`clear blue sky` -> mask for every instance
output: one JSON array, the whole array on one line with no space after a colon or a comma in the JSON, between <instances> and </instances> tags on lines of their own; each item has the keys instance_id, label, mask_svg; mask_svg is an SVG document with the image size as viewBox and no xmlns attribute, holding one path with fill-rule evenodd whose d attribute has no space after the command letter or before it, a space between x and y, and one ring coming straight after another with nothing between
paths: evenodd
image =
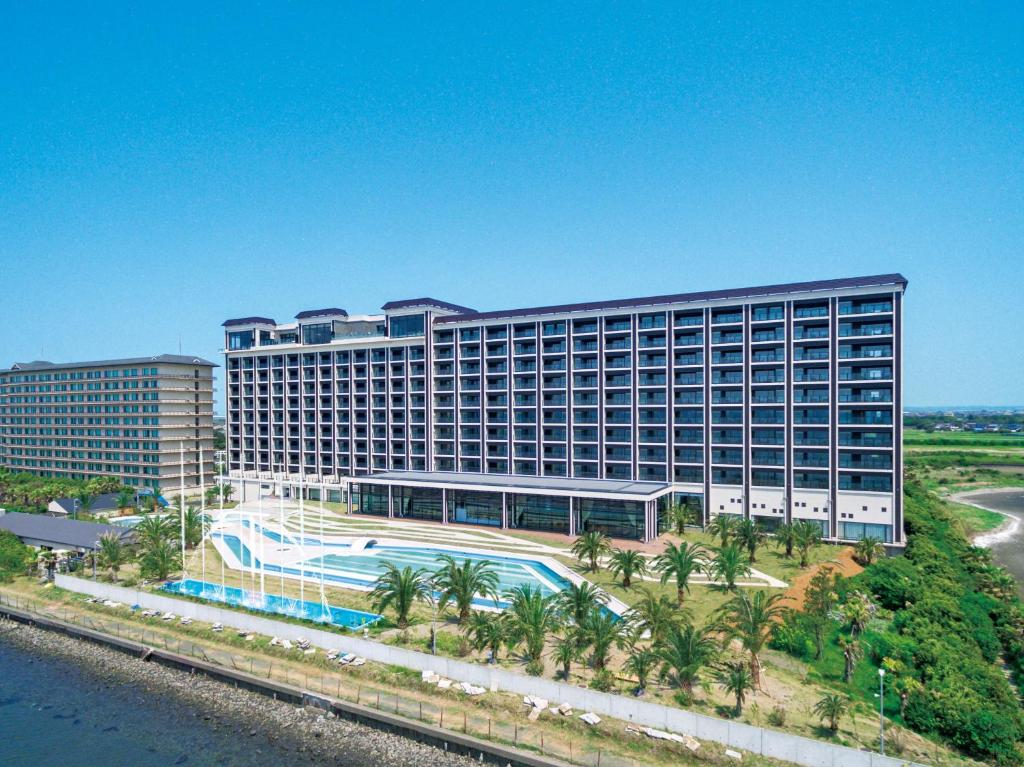
<instances>
[{"instance_id":1,"label":"clear blue sky","mask_svg":"<svg viewBox=\"0 0 1024 767\"><path fill-rule=\"evenodd\" d=\"M1024 404L1024 13L1020 4L726 4L411 4L291 4L8 4L0 34L0 364L40 357L56 361L178 351L218 358L223 318L254 313L287 320L301 309L329 306L372 312L387 300L425 295L486 309L899 271L908 276L906 396L908 404Z\"/></svg>"}]
</instances>

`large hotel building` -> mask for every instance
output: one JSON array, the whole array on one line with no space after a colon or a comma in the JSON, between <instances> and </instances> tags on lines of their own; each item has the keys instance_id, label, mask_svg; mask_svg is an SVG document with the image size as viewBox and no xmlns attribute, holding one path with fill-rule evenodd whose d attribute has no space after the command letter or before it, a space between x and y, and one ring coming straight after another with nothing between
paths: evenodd
<instances>
[{"instance_id":1,"label":"large hotel building","mask_svg":"<svg viewBox=\"0 0 1024 767\"><path fill-rule=\"evenodd\" d=\"M849 541L868 536L902 546L901 351L903 276L889 275L499 311L479 311L428 298L386 302L380 314L354 316L338 308L302 312L289 324L254 316L225 321L228 468L234 479L279 480L288 491L351 501L356 513L565 533L601 530L614 537L649 540L665 529L671 502L690 504L705 523L716 514L748 515L770 529L785 521L808 520L820 525L826 540Z\"/></svg>"},{"instance_id":2,"label":"large hotel building","mask_svg":"<svg viewBox=\"0 0 1024 767\"><path fill-rule=\"evenodd\" d=\"M179 487L182 480L182 456L184 452L184 482L188 489L200 485L200 472L207 486L213 481L213 363L197 357L164 354L158 356L58 364L39 361L15 364L0 372L0 467L16 472L80 479L111 475L131 487L161 489ZM200 447L204 466L200 467Z\"/></svg>"}]
</instances>

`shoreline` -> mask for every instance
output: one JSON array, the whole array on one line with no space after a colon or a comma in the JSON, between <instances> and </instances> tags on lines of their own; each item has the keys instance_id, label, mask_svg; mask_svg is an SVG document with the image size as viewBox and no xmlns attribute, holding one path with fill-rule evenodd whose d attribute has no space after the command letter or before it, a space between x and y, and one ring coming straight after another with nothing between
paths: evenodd
<instances>
[{"instance_id":1,"label":"shoreline","mask_svg":"<svg viewBox=\"0 0 1024 767\"><path fill-rule=\"evenodd\" d=\"M200 727L236 730L239 738L251 741L253 749L264 748L282 752L291 765L386 765L390 767L416 767L425 763L441 767L463 767L472 763L469 759L404 737L339 718L332 713L275 700L258 693L154 663L125 662L125 655L117 650L36 627L3 620L0 641L40 659L73 663L105 685L129 685L139 688L159 707L161 698L172 697L178 704L192 709Z\"/></svg>"},{"instance_id":2,"label":"shoreline","mask_svg":"<svg viewBox=\"0 0 1024 767\"><path fill-rule=\"evenodd\" d=\"M1021 526L1021 518L1010 513L983 505L972 500L973 496L998 492L1024 492L1024 487L1009 487L1005 488L980 488L951 494L946 498L953 502L967 505L1001 515L1007 519L998 527L993 530L976 534L972 539L973 544L982 548L990 548L996 544L1011 540L1016 536Z\"/></svg>"}]
</instances>

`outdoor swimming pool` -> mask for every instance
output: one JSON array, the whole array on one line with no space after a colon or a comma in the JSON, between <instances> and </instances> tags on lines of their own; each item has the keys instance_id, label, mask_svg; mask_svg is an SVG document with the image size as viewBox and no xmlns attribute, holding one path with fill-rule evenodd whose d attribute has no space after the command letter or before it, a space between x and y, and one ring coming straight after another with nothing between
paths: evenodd
<instances>
[{"instance_id":1,"label":"outdoor swimming pool","mask_svg":"<svg viewBox=\"0 0 1024 767\"><path fill-rule=\"evenodd\" d=\"M267 594L261 598L260 594L246 590L193 579L187 579L183 581L164 584L160 589L173 593L186 595L260 611L295 617L317 622L328 623L352 630L368 626L381 618L378 614L330 606L326 610L320 602L303 601Z\"/></svg>"},{"instance_id":2,"label":"outdoor swimming pool","mask_svg":"<svg viewBox=\"0 0 1024 767\"><path fill-rule=\"evenodd\" d=\"M557 593L570 586L570 580L539 560L523 557L476 553L442 547L406 546L369 544L366 548L348 553L352 548L350 543L328 542L321 547L318 540L306 536L306 551L313 556L283 565L284 574L296 576L304 575L308 580L319 581L322 573L324 581L368 589L384 571L389 562L400 568L409 567L434 573L444 565L438 559L441 554L451 554L459 564L466 560L473 562L487 561L498 577L499 595L523 584L537 587L545 596ZM214 533L215 542L220 539L245 569L262 567L258 556L252 557L248 546L235 535ZM506 607L507 602L476 598L473 603L482 607ZM268 561L261 564L266 573L281 573L282 567L265 554ZM267 529L264 533L268 541L280 546L280 535ZM286 537L284 544L293 542Z\"/></svg>"}]
</instances>

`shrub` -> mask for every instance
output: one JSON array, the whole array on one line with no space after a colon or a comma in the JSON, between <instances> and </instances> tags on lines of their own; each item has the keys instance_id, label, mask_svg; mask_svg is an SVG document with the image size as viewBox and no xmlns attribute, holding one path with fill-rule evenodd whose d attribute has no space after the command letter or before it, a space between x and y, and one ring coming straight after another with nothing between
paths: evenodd
<instances>
[{"instance_id":1,"label":"shrub","mask_svg":"<svg viewBox=\"0 0 1024 767\"><path fill-rule=\"evenodd\" d=\"M776 727L784 727L786 720L786 709L781 706L776 706L768 713L767 720L770 725Z\"/></svg>"},{"instance_id":2,"label":"shrub","mask_svg":"<svg viewBox=\"0 0 1024 767\"><path fill-rule=\"evenodd\" d=\"M596 671L589 685L593 689L604 692L610 691L614 686L614 676L606 669L601 669Z\"/></svg>"}]
</instances>

